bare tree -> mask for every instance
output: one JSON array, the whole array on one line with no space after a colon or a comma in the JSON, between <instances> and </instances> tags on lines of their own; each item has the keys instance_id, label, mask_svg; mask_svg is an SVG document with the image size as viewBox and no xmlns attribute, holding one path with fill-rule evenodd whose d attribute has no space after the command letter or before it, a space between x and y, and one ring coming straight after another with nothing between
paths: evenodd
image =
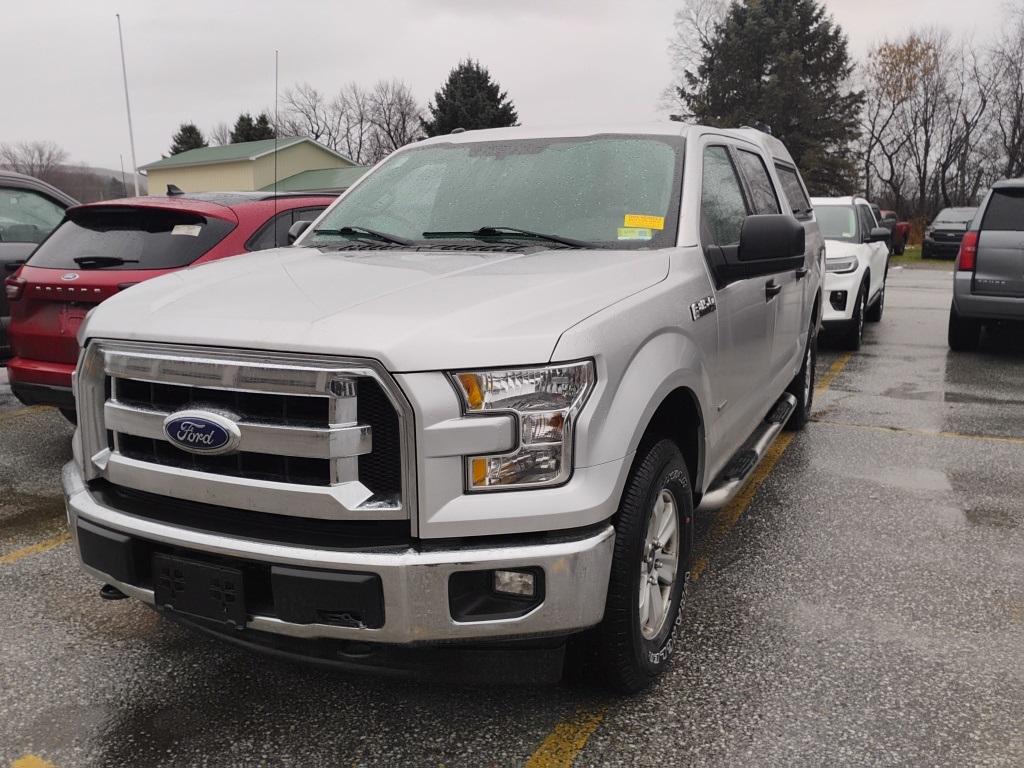
<instances>
[{"instance_id":1,"label":"bare tree","mask_svg":"<svg viewBox=\"0 0 1024 768\"><path fill-rule=\"evenodd\" d=\"M369 94L357 84L352 82L342 88L337 97L335 102L341 113L341 138L340 145L334 148L359 164L367 164L370 160L370 148L373 143L372 137L375 129L372 117L372 106Z\"/></svg>"},{"instance_id":2,"label":"bare tree","mask_svg":"<svg viewBox=\"0 0 1024 768\"><path fill-rule=\"evenodd\" d=\"M0 164L15 171L46 180L57 168L67 160L68 153L52 141L32 141L13 144L0 144Z\"/></svg>"},{"instance_id":3,"label":"bare tree","mask_svg":"<svg viewBox=\"0 0 1024 768\"><path fill-rule=\"evenodd\" d=\"M724 18L729 6L729 0L685 0L683 8L677 11L674 18L674 31L669 43L669 52L675 77L674 81L662 92L661 107L676 114L687 115L688 111L680 94L686 86L686 74L696 72L705 49L712 38L716 27Z\"/></svg>"},{"instance_id":4,"label":"bare tree","mask_svg":"<svg viewBox=\"0 0 1024 768\"><path fill-rule=\"evenodd\" d=\"M214 125L207 133L211 145L216 146L223 146L231 143L230 138L231 129L228 123L222 121Z\"/></svg>"},{"instance_id":5,"label":"bare tree","mask_svg":"<svg viewBox=\"0 0 1024 768\"><path fill-rule=\"evenodd\" d=\"M337 151L341 128L341 113L337 99L332 100L308 83L302 83L286 90L283 99L284 114L281 124L282 135L297 136L306 136Z\"/></svg>"},{"instance_id":6,"label":"bare tree","mask_svg":"<svg viewBox=\"0 0 1024 768\"><path fill-rule=\"evenodd\" d=\"M993 129L997 150L1002 155L1001 174L1006 177L1024 177L1024 6L1012 10L1000 36L993 47L990 56L990 70L992 75Z\"/></svg>"},{"instance_id":7,"label":"bare tree","mask_svg":"<svg viewBox=\"0 0 1024 768\"><path fill-rule=\"evenodd\" d=\"M422 110L407 84L397 79L378 81L369 93L370 119L374 129L369 150L369 159L376 162L397 149L421 137L421 126Z\"/></svg>"}]
</instances>

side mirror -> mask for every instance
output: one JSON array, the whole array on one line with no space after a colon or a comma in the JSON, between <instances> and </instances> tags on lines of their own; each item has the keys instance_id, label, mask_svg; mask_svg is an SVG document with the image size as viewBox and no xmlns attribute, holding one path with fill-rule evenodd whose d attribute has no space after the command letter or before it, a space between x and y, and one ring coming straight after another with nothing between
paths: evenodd
<instances>
[{"instance_id":1,"label":"side mirror","mask_svg":"<svg viewBox=\"0 0 1024 768\"><path fill-rule=\"evenodd\" d=\"M890 238L891 234L889 230L883 227L875 227L869 232L868 242L887 242Z\"/></svg>"},{"instance_id":2,"label":"side mirror","mask_svg":"<svg viewBox=\"0 0 1024 768\"><path fill-rule=\"evenodd\" d=\"M805 266L805 229L794 217L785 214L749 215L742 224L739 245L723 246L710 246L706 252L717 282L720 287L736 280L780 273L801 268Z\"/></svg>"},{"instance_id":3,"label":"side mirror","mask_svg":"<svg viewBox=\"0 0 1024 768\"><path fill-rule=\"evenodd\" d=\"M805 249L805 231L802 225L791 216L780 214L747 216L742 226L737 257L740 262L778 261L798 257L803 260Z\"/></svg>"},{"instance_id":4,"label":"side mirror","mask_svg":"<svg viewBox=\"0 0 1024 768\"><path fill-rule=\"evenodd\" d=\"M291 245L307 230L312 223L312 220L301 220L293 223L290 227L287 234L288 244Z\"/></svg>"}]
</instances>

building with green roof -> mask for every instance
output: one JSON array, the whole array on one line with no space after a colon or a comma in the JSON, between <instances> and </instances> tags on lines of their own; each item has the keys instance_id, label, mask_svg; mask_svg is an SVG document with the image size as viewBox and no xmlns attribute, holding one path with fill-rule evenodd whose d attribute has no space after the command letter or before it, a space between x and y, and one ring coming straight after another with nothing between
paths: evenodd
<instances>
[{"instance_id":1,"label":"building with green roof","mask_svg":"<svg viewBox=\"0 0 1024 768\"><path fill-rule=\"evenodd\" d=\"M171 183L185 192L231 191L255 191L273 187L275 175L281 190L281 182L311 171L332 171L357 168L364 170L347 157L311 139L303 137L289 137L202 148L186 151L140 167L140 171L147 175L150 194L163 194Z\"/></svg>"},{"instance_id":2,"label":"building with green roof","mask_svg":"<svg viewBox=\"0 0 1024 768\"><path fill-rule=\"evenodd\" d=\"M276 192L318 192L340 194L349 188L367 172L368 168L364 166L355 166L344 168L332 168L303 171L287 178L277 181ZM269 184L260 191L274 191L274 184Z\"/></svg>"}]
</instances>

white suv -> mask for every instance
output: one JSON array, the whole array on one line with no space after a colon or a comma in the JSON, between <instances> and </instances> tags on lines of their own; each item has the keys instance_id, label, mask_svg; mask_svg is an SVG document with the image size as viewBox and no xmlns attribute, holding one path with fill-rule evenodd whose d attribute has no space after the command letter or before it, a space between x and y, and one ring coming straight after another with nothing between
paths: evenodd
<instances>
[{"instance_id":1,"label":"white suv","mask_svg":"<svg viewBox=\"0 0 1024 768\"><path fill-rule=\"evenodd\" d=\"M817 221L826 243L826 268L823 325L828 331L836 333L843 346L856 351L862 342L864 321L878 322L882 317L889 251L888 247L889 231L879 224L867 200L858 197L812 198Z\"/></svg>"}]
</instances>

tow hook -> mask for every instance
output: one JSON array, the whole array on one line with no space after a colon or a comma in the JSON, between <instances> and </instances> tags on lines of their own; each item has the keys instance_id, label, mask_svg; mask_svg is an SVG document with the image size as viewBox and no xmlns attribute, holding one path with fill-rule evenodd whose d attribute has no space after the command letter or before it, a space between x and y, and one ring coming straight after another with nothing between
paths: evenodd
<instances>
[{"instance_id":1,"label":"tow hook","mask_svg":"<svg viewBox=\"0 0 1024 768\"><path fill-rule=\"evenodd\" d=\"M100 597L105 600L119 600L127 598L128 596L112 585L106 583L100 590Z\"/></svg>"}]
</instances>

